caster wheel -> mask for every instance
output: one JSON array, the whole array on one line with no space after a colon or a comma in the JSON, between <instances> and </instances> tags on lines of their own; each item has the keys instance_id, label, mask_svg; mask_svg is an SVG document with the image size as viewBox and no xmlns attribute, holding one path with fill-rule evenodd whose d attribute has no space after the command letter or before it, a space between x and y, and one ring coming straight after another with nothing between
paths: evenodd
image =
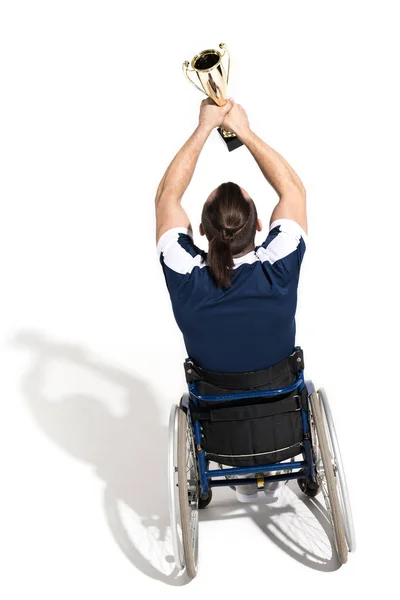
<instances>
[{"instance_id":1,"label":"caster wheel","mask_svg":"<svg viewBox=\"0 0 400 600\"><path fill-rule=\"evenodd\" d=\"M198 502L198 507L199 509L203 509L207 507L211 501L212 499L212 491L210 488L207 497L204 499L203 500L200 496Z\"/></svg>"},{"instance_id":2,"label":"caster wheel","mask_svg":"<svg viewBox=\"0 0 400 600\"><path fill-rule=\"evenodd\" d=\"M310 497L313 497L317 496L320 491L320 486L310 477L302 479L298 479L298 484L300 488L303 493Z\"/></svg>"}]
</instances>

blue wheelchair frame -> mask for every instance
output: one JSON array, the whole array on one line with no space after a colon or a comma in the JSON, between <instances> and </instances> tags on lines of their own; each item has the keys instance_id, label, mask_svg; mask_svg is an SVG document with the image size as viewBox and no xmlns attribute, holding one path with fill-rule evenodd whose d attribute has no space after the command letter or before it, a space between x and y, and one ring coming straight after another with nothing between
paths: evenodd
<instances>
[{"instance_id":1,"label":"blue wheelchair frame","mask_svg":"<svg viewBox=\"0 0 400 600\"><path fill-rule=\"evenodd\" d=\"M303 460L284 463L278 463L245 467L235 467L223 469L207 469L207 459L206 452L202 447L202 440L201 429L199 419L192 426L196 449L200 483L200 497L206 498L209 492L210 487L232 486L232 481L226 480L213 480L212 477L222 477L276 471L301 469L295 473L285 473L268 477L268 482L297 479L303 479L309 477L315 478L315 471L312 450L308 411L301 408L301 415L303 427ZM197 408L199 400L213 402L245 399L274 397L295 391L297 388L300 394L305 387L311 393L304 379L303 371L301 371L294 382L290 385L282 388L270 390L261 390L221 395L202 395L198 393L195 381L188 384L189 396ZM257 478L236 479L233 485L247 485L251 483L258 483ZM190 404L186 407L190 415ZM191 362L189 358L184 362Z\"/></svg>"}]
</instances>

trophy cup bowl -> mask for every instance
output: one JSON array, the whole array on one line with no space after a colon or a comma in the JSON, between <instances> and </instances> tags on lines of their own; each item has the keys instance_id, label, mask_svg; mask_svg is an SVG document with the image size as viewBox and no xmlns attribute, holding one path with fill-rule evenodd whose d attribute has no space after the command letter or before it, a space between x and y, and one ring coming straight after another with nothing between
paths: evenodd
<instances>
[{"instance_id":1,"label":"trophy cup bowl","mask_svg":"<svg viewBox=\"0 0 400 600\"><path fill-rule=\"evenodd\" d=\"M228 100L228 95L227 88L229 80L230 68L230 53L227 45L222 43L218 45L223 52L213 49L207 49L194 56L191 62L187 61L183 62L183 71L190 83L213 100L220 107L224 106ZM234 133L228 131L220 127L218 131L221 137L225 142L229 151L231 151L243 145ZM222 61L225 55L228 57L228 67L226 72ZM195 73L200 86L191 79L188 73ZM188 66L191 65L191 70Z\"/></svg>"}]
</instances>

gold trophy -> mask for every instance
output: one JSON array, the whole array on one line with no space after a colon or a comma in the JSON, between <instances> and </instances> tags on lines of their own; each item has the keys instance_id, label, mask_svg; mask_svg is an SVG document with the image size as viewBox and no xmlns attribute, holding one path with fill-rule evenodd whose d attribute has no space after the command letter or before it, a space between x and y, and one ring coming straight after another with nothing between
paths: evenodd
<instances>
[{"instance_id":1,"label":"gold trophy","mask_svg":"<svg viewBox=\"0 0 400 600\"><path fill-rule=\"evenodd\" d=\"M208 96L220 107L224 106L228 100L227 86L229 81L230 67L230 53L228 48L225 43L220 43L219 46L223 53L213 49L205 50L194 56L191 62L192 69L189 69L189 61L183 62L183 72L192 85ZM234 133L228 131L222 128L218 128L219 133L226 144L229 152L243 145ZM188 73L195 73L201 85L201 87L190 78ZM226 75L222 60L226 53L228 60L227 74Z\"/></svg>"}]
</instances>

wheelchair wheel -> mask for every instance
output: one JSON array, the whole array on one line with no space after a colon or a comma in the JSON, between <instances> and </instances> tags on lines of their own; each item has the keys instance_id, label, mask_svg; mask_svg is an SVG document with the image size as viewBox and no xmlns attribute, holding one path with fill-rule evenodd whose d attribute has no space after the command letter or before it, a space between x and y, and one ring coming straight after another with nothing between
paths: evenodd
<instances>
[{"instance_id":1,"label":"wheelchair wheel","mask_svg":"<svg viewBox=\"0 0 400 600\"><path fill-rule=\"evenodd\" d=\"M340 564L347 563L348 551L346 541L343 515L339 499L336 461L332 448L332 444L328 441L329 431L326 427L321 400L318 392L314 392L309 396L310 404L311 419L316 432L316 440L320 454L320 458L315 465L318 482L320 484L324 497L326 506L332 522L335 544Z\"/></svg>"},{"instance_id":2,"label":"wheelchair wheel","mask_svg":"<svg viewBox=\"0 0 400 600\"><path fill-rule=\"evenodd\" d=\"M185 567L184 558L184 554L182 538L182 531L180 510L179 503L178 480L178 419L180 408L176 405L171 406L169 425L169 442L168 465L169 506L170 521L172 542L175 560L176 568L181 570Z\"/></svg>"},{"instance_id":3,"label":"wheelchair wheel","mask_svg":"<svg viewBox=\"0 0 400 600\"><path fill-rule=\"evenodd\" d=\"M181 519L183 548L184 552L184 560L188 576L194 578L197 573L198 551L198 516L199 494L199 480L195 447L192 428L190 420L190 413L186 414L180 409L178 411L178 435L177 458L179 500L179 504Z\"/></svg>"},{"instance_id":4,"label":"wheelchair wheel","mask_svg":"<svg viewBox=\"0 0 400 600\"><path fill-rule=\"evenodd\" d=\"M356 548L355 534L350 501L344 470L340 450L331 411L327 396L325 391L322 387L318 392L323 409L325 420L329 434L330 447L332 454L335 458L336 469L338 477L339 487L339 500L344 518L345 534L348 547L350 552L354 552Z\"/></svg>"}]
</instances>

